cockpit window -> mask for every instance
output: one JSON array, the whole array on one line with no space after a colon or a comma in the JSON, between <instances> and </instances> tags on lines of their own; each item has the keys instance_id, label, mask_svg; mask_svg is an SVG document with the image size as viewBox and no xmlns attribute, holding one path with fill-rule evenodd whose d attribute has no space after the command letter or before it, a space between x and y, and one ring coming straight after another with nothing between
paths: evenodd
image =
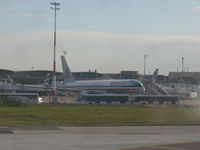
<instances>
[{"instance_id":1,"label":"cockpit window","mask_svg":"<svg viewBox=\"0 0 200 150\"><path fill-rule=\"evenodd\" d=\"M140 87L141 87L141 84L138 82L134 81L130 81L129 83L131 86Z\"/></svg>"},{"instance_id":2,"label":"cockpit window","mask_svg":"<svg viewBox=\"0 0 200 150\"><path fill-rule=\"evenodd\" d=\"M139 83L135 83L134 86L139 87L141 87L141 84Z\"/></svg>"}]
</instances>

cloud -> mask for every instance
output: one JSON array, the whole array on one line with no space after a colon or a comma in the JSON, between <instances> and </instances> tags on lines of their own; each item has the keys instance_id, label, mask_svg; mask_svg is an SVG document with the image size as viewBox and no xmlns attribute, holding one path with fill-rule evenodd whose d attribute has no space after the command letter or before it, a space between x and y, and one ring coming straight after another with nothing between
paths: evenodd
<instances>
[{"instance_id":1,"label":"cloud","mask_svg":"<svg viewBox=\"0 0 200 150\"><path fill-rule=\"evenodd\" d=\"M8 11L15 10L15 8L13 7L0 7L0 11Z\"/></svg>"},{"instance_id":2,"label":"cloud","mask_svg":"<svg viewBox=\"0 0 200 150\"><path fill-rule=\"evenodd\" d=\"M18 14L19 17L24 17L34 19L40 19L44 20L49 21L51 16L50 15L38 14Z\"/></svg>"},{"instance_id":3,"label":"cloud","mask_svg":"<svg viewBox=\"0 0 200 150\"><path fill-rule=\"evenodd\" d=\"M186 66L195 71L199 69L195 62L199 62L200 51L199 53L200 45L200 36L171 36L149 35L125 35L96 32L78 32L58 31L57 36L57 67L59 71L62 71L59 57L63 52L63 50L68 50L67 58L72 71L86 71L90 69L93 70L97 69L100 72L118 72L121 70L139 70L141 73L143 69L143 55L148 53L147 66L147 72L152 71L157 67L161 69L161 73L166 73L169 71L175 71L177 67L181 66L181 60L182 52L184 51L186 62ZM0 58L0 68L4 68L18 70L22 70L31 69L32 65L36 69L45 69L49 70L52 69L53 47L53 31L37 31L21 35L5 36L0 36L1 53Z\"/></svg>"},{"instance_id":4,"label":"cloud","mask_svg":"<svg viewBox=\"0 0 200 150\"><path fill-rule=\"evenodd\" d=\"M189 3L196 5L197 3L198 5L200 1L198 0L188 0L188 2L191 2Z\"/></svg>"},{"instance_id":5,"label":"cloud","mask_svg":"<svg viewBox=\"0 0 200 150\"><path fill-rule=\"evenodd\" d=\"M200 12L200 6L193 6L192 9L192 11L199 12Z\"/></svg>"}]
</instances>

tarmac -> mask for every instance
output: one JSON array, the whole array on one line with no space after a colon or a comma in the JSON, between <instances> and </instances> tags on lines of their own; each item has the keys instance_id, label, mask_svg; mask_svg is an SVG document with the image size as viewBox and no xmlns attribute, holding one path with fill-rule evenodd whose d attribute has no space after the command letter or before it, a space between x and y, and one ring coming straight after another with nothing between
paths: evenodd
<instances>
[{"instance_id":1,"label":"tarmac","mask_svg":"<svg viewBox=\"0 0 200 150\"><path fill-rule=\"evenodd\" d=\"M200 126L124 126L102 127L45 127L15 126L10 127L0 127L0 149L5 150L46 150L200 150Z\"/></svg>"},{"instance_id":2,"label":"tarmac","mask_svg":"<svg viewBox=\"0 0 200 150\"><path fill-rule=\"evenodd\" d=\"M127 149L125 150L199 150L200 148L200 142L189 142L187 143L181 143L171 144L165 145L149 146L137 148L133 148Z\"/></svg>"}]
</instances>

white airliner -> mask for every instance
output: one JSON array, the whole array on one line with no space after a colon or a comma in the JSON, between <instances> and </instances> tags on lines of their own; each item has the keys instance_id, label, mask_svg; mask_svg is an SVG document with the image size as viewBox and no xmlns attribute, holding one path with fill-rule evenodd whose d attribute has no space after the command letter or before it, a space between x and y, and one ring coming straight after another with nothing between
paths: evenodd
<instances>
[{"instance_id":1,"label":"white airliner","mask_svg":"<svg viewBox=\"0 0 200 150\"><path fill-rule=\"evenodd\" d=\"M69 68L64 56L61 56L61 59L63 70L65 80L64 81L64 86L67 90L72 91L79 91L79 93L91 94L104 93L119 93L117 94L124 93L130 94L139 93L144 93L145 91L145 89L143 85L140 81L133 79L121 79L115 80L117 79L101 80L93 80L75 81L75 80Z\"/></svg>"}]
</instances>

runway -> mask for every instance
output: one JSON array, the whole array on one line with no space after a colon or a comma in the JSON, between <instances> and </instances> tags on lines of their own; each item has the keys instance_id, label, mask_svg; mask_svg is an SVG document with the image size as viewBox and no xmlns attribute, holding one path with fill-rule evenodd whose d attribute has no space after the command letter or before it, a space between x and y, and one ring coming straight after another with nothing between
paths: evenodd
<instances>
[{"instance_id":1,"label":"runway","mask_svg":"<svg viewBox=\"0 0 200 150\"><path fill-rule=\"evenodd\" d=\"M178 150L196 150L195 147L200 145L198 141L200 141L200 126L136 126L132 127L128 126L116 127L33 127L25 126L23 127L17 126L13 127L0 127L0 149L7 150L36 150L77 150L159 150L159 148L163 150L167 149Z\"/></svg>"}]
</instances>

